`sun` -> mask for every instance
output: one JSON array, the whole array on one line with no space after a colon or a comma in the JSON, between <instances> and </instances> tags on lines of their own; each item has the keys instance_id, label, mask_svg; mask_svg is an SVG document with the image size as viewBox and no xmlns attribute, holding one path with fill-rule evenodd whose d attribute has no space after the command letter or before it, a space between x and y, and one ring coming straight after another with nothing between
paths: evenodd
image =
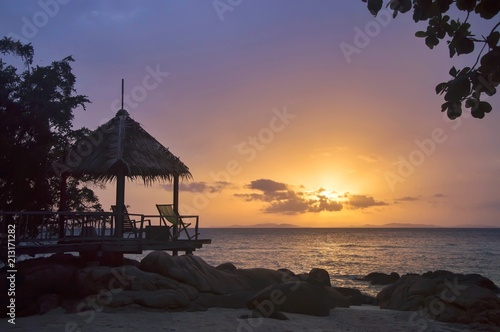
<instances>
[{"instance_id":1,"label":"sun","mask_svg":"<svg viewBox=\"0 0 500 332\"><path fill-rule=\"evenodd\" d=\"M335 200L335 201L339 200L339 195L337 192L322 188L320 188L324 190L322 190L318 192L318 196L319 195L323 196L330 200Z\"/></svg>"}]
</instances>

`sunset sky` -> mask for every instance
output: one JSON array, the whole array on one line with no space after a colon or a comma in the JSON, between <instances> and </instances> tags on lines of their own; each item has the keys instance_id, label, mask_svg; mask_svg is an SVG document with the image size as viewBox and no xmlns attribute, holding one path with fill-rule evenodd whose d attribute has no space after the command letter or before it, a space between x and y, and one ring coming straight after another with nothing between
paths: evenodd
<instances>
[{"instance_id":1,"label":"sunset sky","mask_svg":"<svg viewBox=\"0 0 500 332\"><path fill-rule=\"evenodd\" d=\"M444 97L434 94L436 84L450 79L448 72L452 64L459 68L473 65L477 54L451 59L445 43L430 51L414 33L421 28L407 14L392 20L385 12L374 18L361 0L317 1L280 0L94 1L43 0L2 2L0 13L0 35L14 37L33 44L35 51L34 65L45 65L73 54L77 93L87 95L91 101L86 110L76 109L74 126L93 129L113 117L120 106L121 78L125 79L125 108L134 120L175 154L190 168L193 179L181 183L181 212L200 215L201 226L221 226L266 223L288 223L308 227L339 227L392 223L415 223L448 226L466 224L500 226L500 97L489 98L494 110L481 121L468 115L451 122L439 110ZM146 188L143 182L126 183L126 203L134 213L156 214L155 204L172 202L171 185L160 182ZM108 183L105 190L96 189L104 208L108 211L115 198L115 183ZM496 22L475 26L478 35L487 33Z\"/></svg>"}]
</instances>

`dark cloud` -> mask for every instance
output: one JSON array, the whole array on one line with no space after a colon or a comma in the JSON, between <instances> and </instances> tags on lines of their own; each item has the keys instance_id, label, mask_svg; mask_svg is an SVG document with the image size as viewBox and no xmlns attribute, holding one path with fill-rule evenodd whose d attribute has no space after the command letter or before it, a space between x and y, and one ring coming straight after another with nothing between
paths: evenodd
<instances>
[{"instance_id":1,"label":"dark cloud","mask_svg":"<svg viewBox=\"0 0 500 332\"><path fill-rule=\"evenodd\" d=\"M227 182L220 181L212 183L203 182L199 182L179 183L179 190L182 191L196 193L206 192L211 193L219 193L230 184ZM162 186L168 190L172 190L172 184Z\"/></svg>"},{"instance_id":2,"label":"dark cloud","mask_svg":"<svg viewBox=\"0 0 500 332\"><path fill-rule=\"evenodd\" d=\"M349 197L348 204L351 209L362 209L374 206L381 206L388 205L388 203L381 201L376 201L373 197L366 195L350 195Z\"/></svg>"},{"instance_id":3,"label":"dark cloud","mask_svg":"<svg viewBox=\"0 0 500 332\"><path fill-rule=\"evenodd\" d=\"M438 198L444 198L448 196L440 193L436 193L436 194L431 197Z\"/></svg>"},{"instance_id":4,"label":"dark cloud","mask_svg":"<svg viewBox=\"0 0 500 332\"><path fill-rule=\"evenodd\" d=\"M323 211L339 211L343 208L342 204L325 196L325 188L320 188L313 192L296 191L292 189L286 184L267 179L260 179L251 182L246 188L263 192L261 193L237 194L234 195L248 202L253 201L262 201L268 204L262 209L266 213L297 214L311 212L317 213ZM299 189L303 189L305 186L299 186Z\"/></svg>"},{"instance_id":5,"label":"dark cloud","mask_svg":"<svg viewBox=\"0 0 500 332\"><path fill-rule=\"evenodd\" d=\"M353 195L349 193L341 194L335 194L338 199L334 199L330 196L333 192L321 187L314 191L303 191L304 186L293 186L267 179L260 179L251 182L246 188L261 191L258 193L238 193L234 195L248 202L255 201L261 201L267 203L262 210L266 213L296 214L307 213L316 213L324 211L340 211L345 207L352 209L363 209L375 206L383 206L389 204L382 201L376 201L373 197L366 195ZM410 200L408 197L403 200ZM299 188L299 190L292 189Z\"/></svg>"},{"instance_id":6,"label":"dark cloud","mask_svg":"<svg viewBox=\"0 0 500 332\"><path fill-rule=\"evenodd\" d=\"M396 198L395 201L415 201L419 200L419 198L414 196L403 196L405 197Z\"/></svg>"},{"instance_id":7,"label":"dark cloud","mask_svg":"<svg viewBox=\"0 0 500 332\"><path fill-rule=\"evenodd\" d=\"M286 184L267 179L260 179L252 181L248 187L251 189L260 190L267 193L269 192L273 192L287 190L287 186Z\"/></svg>"}]
</instances>

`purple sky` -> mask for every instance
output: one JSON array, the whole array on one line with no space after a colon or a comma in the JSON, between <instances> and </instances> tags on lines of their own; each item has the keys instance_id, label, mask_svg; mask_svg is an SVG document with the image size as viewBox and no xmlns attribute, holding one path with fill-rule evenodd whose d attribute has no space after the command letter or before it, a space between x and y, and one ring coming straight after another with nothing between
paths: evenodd
<instances>
[{"instance_id":1,"label":"purple sky","mask_svg":"<svg viewBox=\"0 0 500 332\"><path fill-rule=\"evenodd\" d=\"M494 110L482 120L472 119L469 114L454 122L447 121L439 110L443 98L434 94L435 85L450 78L448 71L451 66L472 65L478 53L449 60L446 44L432 51L414 33L421 28L407 14L393 20L383 13L376 20L361 1L232 0L208 1L4 1L0 13L0 35L16 37L32 43L35 49L35 65L44 65L73 54L78 93L87 95L92 102L85 111L75 110L75 127L85 126L93 129L116 114L120 94L120 79L125 78L126 108L132 117L190 167L194 180L182 184L181 205L183 211L201 215L201 225L219 226L268 222L284 222L307 226L329 227L404 222L446 225L477 224L499 226L500 198L499 96L489 98ZM168 183L145 188L142 183L127 182L126 202L133 213L155 213L155 204L172 202ZM114 199L114 182L98 191L103 205L108 210ZM494 24L493 20L484 25L481 21L476 31L485 35Z\"/></svg>"}]
</instances>

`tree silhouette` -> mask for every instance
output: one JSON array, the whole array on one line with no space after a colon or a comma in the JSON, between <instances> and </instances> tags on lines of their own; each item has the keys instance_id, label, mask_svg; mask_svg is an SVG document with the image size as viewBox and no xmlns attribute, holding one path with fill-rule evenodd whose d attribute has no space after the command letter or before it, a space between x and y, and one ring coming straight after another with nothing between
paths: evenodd
<instances>
[{"instance_id":1,"label":"tree silhouette","mask_svg":"<svg viewBox=\"0 0 500 332\"><path fill-rule=\"evenodd\" d=\"M499 30L500 22L493 23L491 29L486 36L476 37L470 31L471 26L468 22L470 15L478 15L485 20L490 20L496 17L500 9L500 0L389 0L386 5L393 9L393 18L399 13L405 13L413 9L413 21L418 22L423 21L428 23L426 31L417 31L415 35L424 39L427 46L432 49L445 39L449 49L450 58L456 56L473 53L477 46L481 47L475 63L470 67L459 69L452 67L449 72L452 77L449 81L438 84L435 89L437 94L444 94L444 102L441 107L441 111L446 111L449 118L453 120L462 115L462 105L471 109L471 115L476 118L482 118L492 110L491 104L480 99L483 93L489 96L494 95L500 82L500 34ZM367 3L368 8L374 16L383 8L383 0L361 0ZM464 13L465 19L456 18L452 19L447 13L459 14ZM458 9L457 13L454 8Z\"/></svg>"},{"instance_id":2,"label":"tree silhouette","mask_svg":"<svg viewBox=\"0 0 500 332\"><path fill-rule=\"evenodd\" d=\"M10 38L2 38L0 42L0 55L10 54L22 59L26 68L19 74L14 65L7 65L0 57L0 121L1 125L0 138L0 210L52 210L57 208L60 192L61 174L55 174L52 163L61 159L73 142L89 131L86 129L72 130L73 110L78 107L84 107L89 101L86 96L75 94L74 84L76 80L71 67L72 57L67 57L50 65L32 67L34 52L32 44L23 44ZM67 186L68 200L73 210L103 210L93 191L84 185L88 179L70 179Z\"/></svg>"}]
</instances>

